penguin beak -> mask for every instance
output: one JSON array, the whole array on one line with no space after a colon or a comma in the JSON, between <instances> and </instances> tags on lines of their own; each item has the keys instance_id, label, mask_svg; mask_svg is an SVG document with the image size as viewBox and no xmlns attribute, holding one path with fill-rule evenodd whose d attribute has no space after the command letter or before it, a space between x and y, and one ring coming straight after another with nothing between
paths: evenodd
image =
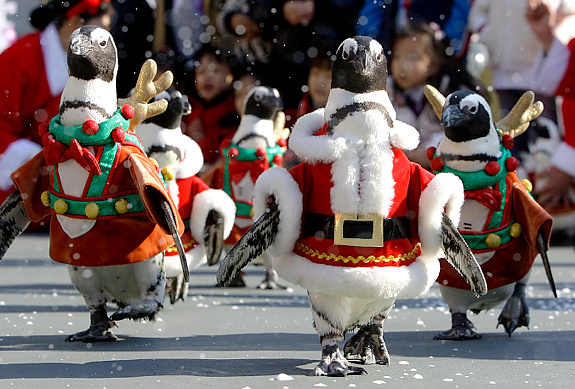
<instances>
[{"instance_id":1,"label":"penguin beak","mask_svg":"<svg viewBox=\"0 0 575 389\"><path fill-rule=\"evenodd\" d=\"M466 116L463 114L458 105L454 104L455 105L450 105L446 107L442 115L441 125L445 128L456 127L461 124L464 120Z\"/></svg>"},{"instance_id":2,"label":"penguin beak","mask_svg":"<svg viewBox=\"0 0 575 389\"><path fill-rule=\"evenodd\" d=\"M71 41L70 46L70 50L74 55L78 55L82 56L93 49L93 45L90 39L85 35L80 34L74 37Z\"/></svg>"},{"instance_id":3,"label":"penguin beak","mask_svg":"<svg viewBox=\"0 0 575 389\"><path fill-rule=\"evenodd\" d=\"M353 64L355 69L358 74L365 75L371 72L372 64L370 53L368 51L360 50L355 56L353 60Z\"/></svg>"}]
</instances>

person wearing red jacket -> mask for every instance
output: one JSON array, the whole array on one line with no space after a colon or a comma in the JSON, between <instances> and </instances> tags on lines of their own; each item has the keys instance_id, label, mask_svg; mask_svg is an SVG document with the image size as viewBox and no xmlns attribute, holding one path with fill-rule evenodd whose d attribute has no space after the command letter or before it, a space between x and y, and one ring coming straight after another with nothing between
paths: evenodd
<instances>
[{"instance_id":1,"label":"person wearing red jacket","mask_svg":"<svg viewBox=\"0 0 575 389\"><path fill-rule=\"evenodd\" d=\"M30 22L37 31L22 37L0 55L0 127L0 200L4 199L13 188L9 175L41 150L38 126L58 114L61 93L67 81L66 49L73 31L82 25L91 24L101 26L109 30L111 25L113 10L110 0L53 0L33 10L30 16Z\"/></svg>"}]
</instances>

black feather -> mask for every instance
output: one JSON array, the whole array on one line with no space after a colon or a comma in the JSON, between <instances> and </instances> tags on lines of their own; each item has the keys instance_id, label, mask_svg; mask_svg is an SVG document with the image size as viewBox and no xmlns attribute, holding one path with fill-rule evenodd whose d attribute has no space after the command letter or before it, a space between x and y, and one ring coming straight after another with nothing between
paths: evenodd
<instances>
[{"instance_id":1,"label":"black feather","mask_svg":"<svg viewBox=\"0 0 575 389\"><path fill-rule=\"evenodd\" d=\"M210 210L207 216L203 236L206 256L208 265L211 266L216 264L220 257L224 247L224 221L222 215L215 210Z\"/></svg>"},{"instance_id":2,"label":"black feather","mask_svg":"<svg viewBox=\"0 0 575 389\"><path fill-rule=\"evenodd\" d=\"M26 228L30 222L25 210L21 195L18 190L14 190L5 200L0 207L0 259L2 258L13 242Z\"/></svg>"},{"instance_id":3,"label":"black feather","mask_svg":"<svg viewBox=\"0 0 575 389\"><path fill-rule=\"evenodd\" d=\"M217 282L223 286L227 286L236 276L249 262L258 257L268 249L274 241L277 234L280 212L275 201L269 207L264 214L260 217L227 254L220 266L217 275Z\"/></svg>"}]
</instances>

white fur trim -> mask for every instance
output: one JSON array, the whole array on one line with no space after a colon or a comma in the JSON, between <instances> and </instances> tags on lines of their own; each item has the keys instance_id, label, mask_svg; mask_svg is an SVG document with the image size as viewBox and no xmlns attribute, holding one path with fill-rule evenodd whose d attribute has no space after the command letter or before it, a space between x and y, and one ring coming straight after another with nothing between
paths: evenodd
<instances>
[{"instance_id":1,"label":"white fur trim","mask_svg":"<svg viewBox=\"0 0 575 389\"><path fill-rule=\"evenodd\" d=\"M369 298L377 297L384 299L403 299L416 297L426 292L436 280L439 274L439 261L434 257L426 257L422 255L417 258L415 262L408 266L394 267L375 267L371 268L353 267L345 267L317 264L292 252L279 256L273 257L273 266L282 278L299 285L312 292L350 297Z\"/></svg>"},{"instance_id":2,"label":"white fur trim","mask_svg":"<svg viewBox=\"0 0 575 389\"><path fill-rule=\"evenodd\" d=\"M572 176L575 176L575 149L571 146L564 142L558 143L558 145L552 156L551 160L551 164L566 173Z\"/></svg>"},{"instance_id":3,"label":"white fur trim","mask_svg":"<svg viewBox=\"0 0 575 389\"><path fill-rule=\"evenodd\" d=\"M347 140L343 138L335 138L329 135L314 136L313 134L322 128L325 123L324 114L324 109L322 108L305 115L299 118L293 127L291 135L289 139L289 147L301 158L310 163L319 162L332 162L341 156L347 147Z\"/></svg>"},{"instance_id":4,"label":"white fur trim","mask_svg":"<svg viewBox=\"0 0 575 389\"><path fill-rule=\"evenodd\" d=\"M10 175L21 166L34 157L38 153L42 151L42 147L38 144L27 139L23 138L11 143L0 157L0 190L6 191L14 186Z\"/></svg>"},{"instance_id":5,"label":"white fur trim","mask_svg":"<svg viewBox=\"0 0 575 389\"><path fill-rule=\"evenodd\" d=\"M191 271L208 262L205 255L205 246L201 243L185 253L186 261L187 259L188 269ZM175 277L180 275L184 273L183 272L179 255L173 256L164 256L164 264L166 277Z\"/></svg>"},{"instance_id":6,"label":"white fur trim","mask_svg":"<svg viewBox=\"0 0 575 389\"><path fill-rule=\"evenodd\" d=\"M66 51L62 46L56 25L52 22L40 33L40 42L42 50L46 75L50 90L52 96L56 96L62 92L68 79L68 69L66 55Z\"/></svg>"},{"instance_id":7,"label":"white fur trim","mask_svg":"<svg viewBox=\"0 0 575 389\"><path fill-rule=\"evenodd\" d=\"M280 221L278 227L278 232L274 243L270 249L270 253L273 255L283 254L292 251L295 243L300 234L301 220L303 210L302 201L303 197L296 182L287 170L283 168L275 167L265 171L258 178L254 190L254 219L258 218L266 211L267 199L272 194L275 198L280 211Z\"/></svg>"},{"instance_id":8,"label":"white fur trim","mask_svg":"<svg viewBox=\"0 0 575 389\"><path fill-rule=\"evenodd\" d=\"M394 127L390 131L390 140L393 145L401 149L409 151L417 148L420 141L420 137L419 133L416 128L404 122L398 120L394 120Z\"/></svg>"},{"instance_id":9,"label":"white fur trim","mask_svg":"<svg viewBox=\"0 0 575 389\"><path fill-rule=\"evenodd\" d=\"M224 238L228 237L233 227L236 209L234 202L224 191L217 189L208 189L195 195L193 201L193 205L190 220L190 227L193 238L198 242L203 242L203 234L206 218L210 210L216 210L224 217Z\"/></svg>"},{"instance_id":10,"label":"white fur trim","mask_svg":"<svg viewBox=\"0 0 575 389\"><path fill-rule=\"evenodd\" d=\"M444 210L453 222L456 227L459 223L460 213L464 198L463 184L459 178L451 173L440 173L433 178L421 194L419 202L419 225L418 227L419 235L422 245L422 251L425 255L436 258L440 256L442 214Z\"/></svg>"}]
</instances>

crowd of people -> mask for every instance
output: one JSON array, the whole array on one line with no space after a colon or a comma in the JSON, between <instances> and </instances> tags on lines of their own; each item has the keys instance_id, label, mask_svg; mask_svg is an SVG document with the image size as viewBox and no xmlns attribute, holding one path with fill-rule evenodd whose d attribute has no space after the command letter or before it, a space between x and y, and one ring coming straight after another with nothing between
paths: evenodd
<instances>
[{"instance_id":1,"label":"crowd of people","mask_svg":"<svg viewBox=\"0 0 575 389\"><path fill-rule=\"evenodd\" d=\"M36 32L20 38L0 54L0 188L6 195L11 189L10 173L40 150L37 126L58 113L59 98L67 78L66 52L71 31L84 24L97 24L110 30L115 40L119 58L118 91L120 97L127 96L135 84L140 66L148 58L155 58L161 70L171 70L175 76L175 87L189 96L193 112L183 119L182 130L201 146L207 168L218 160L221 142L233 135L239 123L243 98L253 85L265 85L277 88L282 96L287 128L299 117L326 104L331 82L331 63L339 43L345 38L356 35L368 35L378 40L386 51L390 76L388 90L399 119L416 127L420 133L421 144L408 157L428 168L425 149L436 144L442 133L440 124L424 96L423 87L429 83L446 95L458 89L475 90L489 100L497 119L507 112L525 90L533 90L545 106L545 112L517 142L514 152L523 164L523 174L534 181L539 201L550 210L575 211L575 143L574 100L575 60L572 53L575 48L575 28L571 18L575 15L575 0L446 0L430 2L423 0L189 0L52 0L35 8L29 19ZM284 163L296 164L298 159L287 154ZM545 163L535 157L543 154L547 156Z\"/></svg>"}]
</instances>

